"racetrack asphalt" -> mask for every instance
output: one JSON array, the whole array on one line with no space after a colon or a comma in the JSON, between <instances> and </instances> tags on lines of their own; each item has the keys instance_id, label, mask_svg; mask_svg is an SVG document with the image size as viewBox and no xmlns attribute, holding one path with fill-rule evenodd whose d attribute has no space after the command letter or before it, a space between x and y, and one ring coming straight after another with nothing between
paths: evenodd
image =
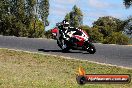
<instances>
[{"instance_id":1,"label":"racetrack asphalt","mask_svg":"<svg viewBox=\"0 0 132 88\"><path fill-rule=\"evenodd\" d=\"M56 40L45 39L29 38L20 37L4 36L0 36L0 48L5 48L21 50L36 52L39 52L47 54L51 54L55 55L68 57L80 59L85 60L97 62L120 66L132 68L132 46L118 45L114 45L102 44L94 43L95 46L97 51L95 54L90 54L84 51L74 50L70 50L70 52L66 53L62 53L61 49L57 46Z\"/></svg>"}]
</instances>

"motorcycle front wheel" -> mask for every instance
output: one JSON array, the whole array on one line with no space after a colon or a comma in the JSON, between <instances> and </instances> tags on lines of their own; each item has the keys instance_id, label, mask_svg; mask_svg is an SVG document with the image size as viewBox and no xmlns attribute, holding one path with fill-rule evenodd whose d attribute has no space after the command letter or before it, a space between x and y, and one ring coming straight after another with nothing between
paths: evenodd
<instances>
[{"instance_id":1,"label":"motorcycle front wheel","mask_svg":"<svg viewBox=\"0 0 132 88\"><path fill-rule=\"evenodd\" d=\"M90 44L87 44L87 49L86 47L87 52L91 53L89 54L94 54L96 51L95 47L92 43L88 43Z\"/></svg>"}]
</instances>

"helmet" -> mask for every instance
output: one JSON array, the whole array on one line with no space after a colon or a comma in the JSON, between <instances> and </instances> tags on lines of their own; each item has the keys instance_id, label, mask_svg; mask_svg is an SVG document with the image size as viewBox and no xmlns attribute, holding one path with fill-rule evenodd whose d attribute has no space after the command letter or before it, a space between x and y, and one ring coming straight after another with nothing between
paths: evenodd
<instances>
[{"instance_id":1,"label":"helmet","mask_svg":"<svg viewBox=\"0 0 132 88\"><path fill-rule=\"evenodd\" d=\"M63 20L63 28L68 29L69 26L69 22L67 20Z\"/></svg>"}]
</instances>

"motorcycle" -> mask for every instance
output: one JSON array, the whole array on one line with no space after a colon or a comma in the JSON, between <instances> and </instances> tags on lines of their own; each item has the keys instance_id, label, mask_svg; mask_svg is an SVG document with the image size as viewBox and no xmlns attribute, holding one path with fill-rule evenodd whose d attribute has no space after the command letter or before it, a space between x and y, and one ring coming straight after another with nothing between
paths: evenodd
<instances>
[{"instance_id":1,"label":"motorcycle","mask_svg":"<svg viewBox=\"0 0 132 88\"><path fill-rule=\"evenodd\" d=\"M76 34L75 32L77 31L67 31L67 35L71 37L68 39L64 39L62 35L61 36L59 30L61 30L57 27L55 27L55 28L51 30L51 31L53 38L57 40L58 47L59 46L62 50L64 52L68 52L70 49L75 50L81 50L89 52L90 54L94 54L96 51L95 47L90 40L88 34L83 30L79 29L82 34L81 36Z\"/></svg>"}]
</instances>

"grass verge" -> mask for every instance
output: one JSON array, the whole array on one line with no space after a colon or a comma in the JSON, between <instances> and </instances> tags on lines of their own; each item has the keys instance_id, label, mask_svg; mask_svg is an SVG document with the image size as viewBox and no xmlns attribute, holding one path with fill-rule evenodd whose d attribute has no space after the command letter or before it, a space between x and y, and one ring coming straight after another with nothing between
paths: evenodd
<instances>
[{"instance_id":1,"label":"grass verge","mask_svg":"<svg viewBox=\"0 0 132 88\"><path fill-rule=\"evenodd\" d=\"M92 74L131 74L132 76L132 69L126 69L113 66L100 65L86 61L72 60L59 57L45 55L32 53L28 53L19 51L16 51L4 49L0 49L0 88L132 88L132 82L129 84L87 84L82 86L77 84L76 81L76 72L78 68L80 65L84 67L87 73Z\"/></svg>"}]
</instances>

